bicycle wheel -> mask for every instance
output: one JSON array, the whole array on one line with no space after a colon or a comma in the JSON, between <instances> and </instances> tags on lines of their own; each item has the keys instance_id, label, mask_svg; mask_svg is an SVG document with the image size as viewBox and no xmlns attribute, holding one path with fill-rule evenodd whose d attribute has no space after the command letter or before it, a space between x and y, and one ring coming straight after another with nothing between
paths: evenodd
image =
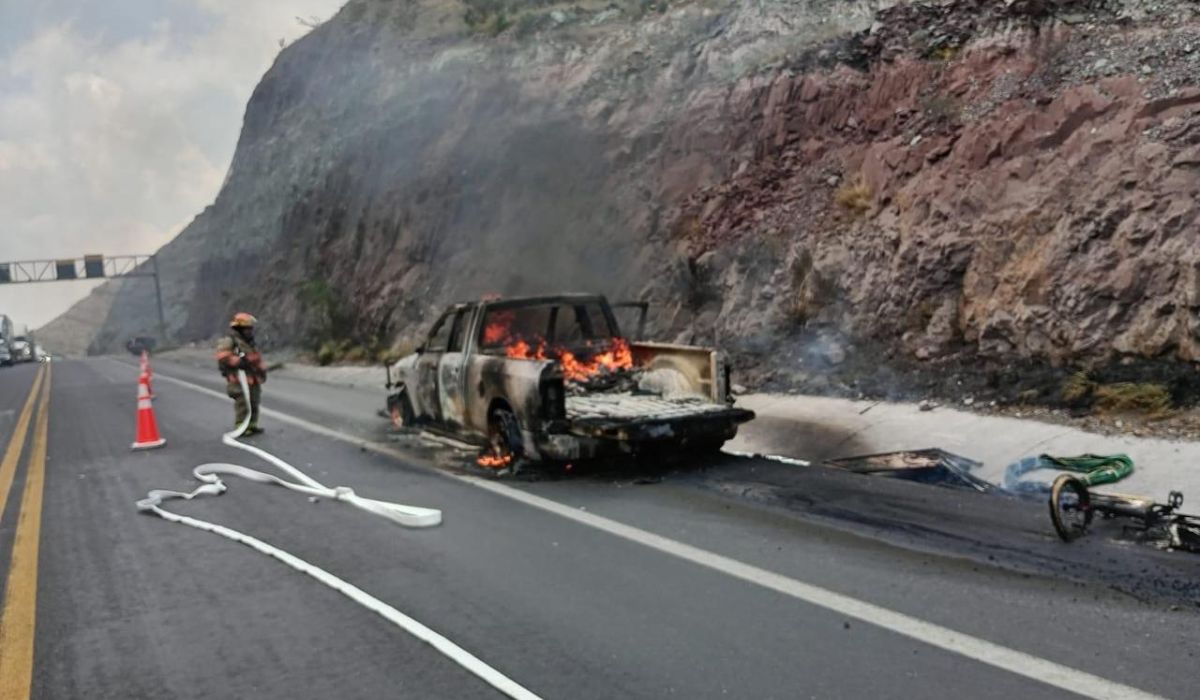
<instances>
[{"instance_id":1,"label":"bicycle wheel","mask_svg":"<svg viewBox=\"0 0 1200 700\"><path fill-rule=\"evenodd\" d=\"M1058 535L1064 542L1069 542L1083 535L1090 524L1094 515L1088 490L1080 480L1068 474L1062 474L1052 484L1049 505L1051 520Z\"/></svg>"}]
</instances>

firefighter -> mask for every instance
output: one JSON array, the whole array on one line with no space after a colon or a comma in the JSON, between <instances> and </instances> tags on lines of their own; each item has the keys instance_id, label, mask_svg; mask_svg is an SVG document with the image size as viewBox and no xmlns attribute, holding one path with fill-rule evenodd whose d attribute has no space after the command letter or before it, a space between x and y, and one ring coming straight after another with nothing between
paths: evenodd
<instances>
[{"instance_id":1,"label":"firefighter","mask_svg":"<svg viewBox=\"0 0 1200 700\"><path fill-rule=\"evenodd\" d=\"M216 357L220 371L227 381L227 394L235 401L235 426L240 426L249 415L250 421L244 436L265 432L258 426L261 385L266 382L267 373L263 359L255 344L254 332L257 321L252 315L243 312L235 315L230 324L230 332L218 342ZM238 369L245 371L249 392L249 406L243 393L238 377Z\"/></svg>"}]
</instances>

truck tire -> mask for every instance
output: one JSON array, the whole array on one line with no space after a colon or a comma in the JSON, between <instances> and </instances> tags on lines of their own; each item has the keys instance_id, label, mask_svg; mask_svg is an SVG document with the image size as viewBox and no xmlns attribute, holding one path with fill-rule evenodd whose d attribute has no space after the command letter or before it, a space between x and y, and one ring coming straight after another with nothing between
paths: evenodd
<instances>
[{"instance_id":1,"label":"truck tire","mask_svg":"<svg viewBox=\"0 0 1200 700\"><path fill-rule=\"evenodd\" d=\"M393 428L400 429L414 427L415 421L415 413L405 388L399 392L389 397L388 402L389 413Z\"/></svg>"},{"instance_id":2,"label":"truck tire","mask_svg":"<svg viewBox=\"0 0 1200 700\"><path fill-rule=\"evenodd\" d=\"M481 458L480 463L489 468L495 469L498 474L516 474L523 465L525 454L519 421L511 410L504 406L494 408L489 417L489 444Z\"/></svg>"}]
</instances>

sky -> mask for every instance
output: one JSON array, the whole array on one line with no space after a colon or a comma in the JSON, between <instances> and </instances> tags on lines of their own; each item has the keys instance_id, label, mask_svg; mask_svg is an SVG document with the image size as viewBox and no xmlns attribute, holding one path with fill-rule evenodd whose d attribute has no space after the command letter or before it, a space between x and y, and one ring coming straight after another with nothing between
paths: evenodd
<instances>
[{"instance_id":1,"label":"sky","mask_svg":"<svg viewBox=\"0 0 1200 700\"><path fill-rule=\"evenodd\" d=\"M246 103L255 85L279 52L281 41L290 43L309 31L310 23L331 18L346 0L0 0L0 261L151 253L166 243L215 198L231 161ZM33 329L48 322L90 291L94 282L78 282L0 286L0 312Z\"/></svg>"}]
</instances>

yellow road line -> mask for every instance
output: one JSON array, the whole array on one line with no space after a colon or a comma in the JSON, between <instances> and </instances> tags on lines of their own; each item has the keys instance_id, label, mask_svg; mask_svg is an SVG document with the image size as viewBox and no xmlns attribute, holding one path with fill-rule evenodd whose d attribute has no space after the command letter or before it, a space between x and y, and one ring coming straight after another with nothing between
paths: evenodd
<instances>
[{"instance_id":1,"label":"yellow road line","mask_svg":"<svg viewBox=\"0 0 1200 700\"><path fill-rule=\"evenodd\" d=\"M51 371L47 367L36 425L14 542L3 607L0 611L0 698L7 700L27 700L30 695L33 670L39 547L47 447Z\"/></svg>"},{"instance_id":2,"label":"yellow road line","mask_svg":"<svg viewBox=\"0 0 1200 700\"><path fill-rule=\"evenodd\" d=\"M45 371L45 365L39 367L27 399L20 415L0 466L0 522L2 522L3 516L19 462L22 455L32 412Z\"/></svg>"}]
</instances>

